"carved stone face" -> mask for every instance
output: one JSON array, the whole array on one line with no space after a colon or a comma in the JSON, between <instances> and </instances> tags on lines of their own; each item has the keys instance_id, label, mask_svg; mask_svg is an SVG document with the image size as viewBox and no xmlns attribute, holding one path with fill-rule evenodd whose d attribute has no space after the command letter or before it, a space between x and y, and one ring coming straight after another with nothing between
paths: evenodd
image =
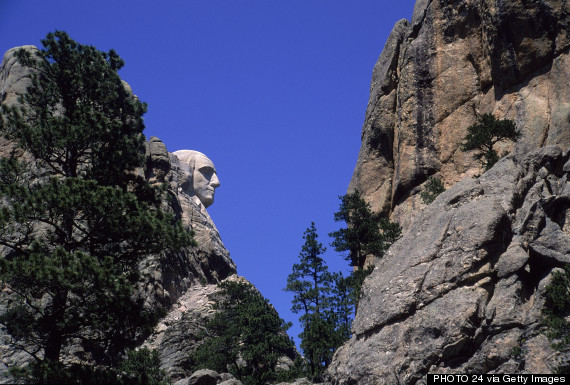
<instances>
[{"instance_id":1,"label":"carved stone face","mask_svg":"<svg viewBox=\"0 0 570 385\"><path fill-rule=\"evenodd\" d=\"M189 173L188 193L196 196L205 207L209 207L214 201L215 190L220 184L213 162L203 154L197 151L185 150L181 150L173 153L179 158L181 168Z\"/></svg>"},{"instance_id":2,"label":"carved stone face","mask_svg":"<svg viewBox=\"0 0 570 385\"><path fill-rule=\"evenodd\" d=\"M195 195L199 198L202 203L206 207L210 206L214 201L215 189L220 186L220 183L214 166L211 160L204 156L196 158L195 168L193 172L193 186Z\"/></svg>"}]
</instances>

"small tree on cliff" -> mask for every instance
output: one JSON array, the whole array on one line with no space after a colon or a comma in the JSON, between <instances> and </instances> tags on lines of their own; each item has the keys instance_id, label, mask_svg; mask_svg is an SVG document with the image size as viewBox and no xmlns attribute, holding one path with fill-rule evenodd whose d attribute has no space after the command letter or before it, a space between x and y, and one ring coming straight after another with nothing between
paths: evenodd
<instances>
[{"instance_id":1,"label":"small tree on cliff","mask_svg":"<svg viewBox=\"0 0 570 385\"><path fill-rule=\"evenodd\" d=\"M444 185L441 179L435 176L430 176L425 184L423 191L420 192L420 197L425 204L430 204L436 199L438 195L445 191Z\"/></svg>"},{"instance_id":2,"label":"small tree on cliff","mask_svg":"<svg viewBox=\"0 0 570 385\"><path fill-rule=\"evenodd\" d=\"M477 122L467 128L467 133L463 141L460 145L461 150L466 151L477 150L474 157L481 162L485 171L489 170L499 159L499 157L493 146L497 143L503 140L511 140L515 141L520 137L521 133L517 131L515 123L511 120L498 120L491 114L484 114L479 117Z\"/></svg>"},{"instance_id":3,"label":"small tree on cliff","mask_svg":"<svg viewBox=\"0 0 570 385\"><path fill-rule=\"evenodd\" d=\"M401 233L401 227L396 223L392 223L386 218L373 214L370 205L361 197L359 191L354 191L356 192L339 197L341 201L339 211L334 214L334 219L338 222L345 222L347 226L329 234L334 239L331 245L339 252L349 252L345 257L353 267L359 270L364 270L366 260L368 256L382 257L384 253L393 242L398 239Z\"/></svg>"},{"instance_id":4,"label":"small tree on cliff","mask_svg":"<svg viewBox=\"0 0 570 385\"><path fill-rule=\"evenodd\" d=\"M10 296L0 321L16 347L28 353L35 360L29 369L39 383L74 383L82 381L68 374L82 372L63 363L64 352L71 343L78 344L99 364L112 367L117 365L126 348L134 346L134 340L153 326L160 312L145 308L135 289L141 278L137 266L145 256L192 244L192 237L172 217L160 209L162 191L151 186L135 173L135 168L142 167L144 159L143 115L147 107L125 89L117 73L124 63L114 51L103 53L90 46L78 44L63 32L54 32L42 41L44 48L36 53L25 50L17 51L17 58L22 65L32 68L31 85L16 106L1 108L0 133L33 156L34 164L24 164L15 157L0 159L0 279Z\"/></svg>"},{"instance_id":5,"label":"small tree on cliff","mask_svg":"<svg viewBox=\"0 0 570 385\"><path fill-rule=\"evenodd\" d=\"M545 291L546 296L545 306L542 311L543 315L542 321L545 326L545 331L548 338L554 341L552 346L563 354L568 354L570 351L570 323L567 318L570 314L570 264L566 264L562 270L554 271L550 282ZM555 370L558 373L570 373L570 363L566 361L561 363Z\"/></svg>"},{"instance_id":6,"label":"small tree on cliff","mask_svg":"<svg viewBox=\"0 0 570 385\"><path fill-rule=\"evenodd\" d=\"M361 287L365 277L372 272L373 266L365 266L367 257L372 256L381 258L390 245L396 241L401 235L401 227L396 223L390 222L387 218L373 214L370 205L361 197L359 191L339 197L341 201L339 211L334 214L335 222L346 222L346 228L342 228L329 234L334 239L331 244L338 252L348 252L345 257L354 269L349 282L353 288L352 292L355 308L359 300Z\"/></svg>"}]
</instances>

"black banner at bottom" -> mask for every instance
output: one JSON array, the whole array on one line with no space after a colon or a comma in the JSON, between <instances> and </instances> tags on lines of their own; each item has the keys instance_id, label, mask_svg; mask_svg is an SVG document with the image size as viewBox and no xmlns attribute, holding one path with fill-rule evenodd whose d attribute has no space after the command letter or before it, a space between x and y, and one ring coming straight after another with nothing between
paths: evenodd
<instances>
[{"instance_id":1,"label":"black banner at bottom","mask_svg":"<svg viewBox=\"0 0 570 385\"><path fill-rule=\"evenodd\" d=\"M483 374L427 374L427 385L436 385L449 384L458 385L491 384L497 384L501 385L506 384L527 385L546 384L550 385L557 384L570 384L570 374Z\"/></svg>"}]
</instances>

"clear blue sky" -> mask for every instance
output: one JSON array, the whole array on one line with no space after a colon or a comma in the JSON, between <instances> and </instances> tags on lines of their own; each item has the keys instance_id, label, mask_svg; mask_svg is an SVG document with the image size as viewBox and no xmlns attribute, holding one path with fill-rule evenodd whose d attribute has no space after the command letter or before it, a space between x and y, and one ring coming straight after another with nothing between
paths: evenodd
<instances>
[{"instance_id":1,"label":"clear blue sky","mask_svg":"<svg viewBox=\"0 0 570 385\"><path fill-rule=\"evenodd\" d=\"M368 99L372 69L395 22L402 18L411 18L415 0L280 0L165 0L161 2L145 0L0 0L0 52L24 44L38 45L49 31L64 30L79 43L93 45L104 51L114 48L127 64L119 73L149 107L145 119L146 135L161 137L170 152L182 149L198 150L210 157L218 170L221 186L216 193L216 201L209 211L241 275L253 282L286 321L296 322L297 316L290 312L291 295L282 290L303 243L302 234L312 221L316 222L321 242L328 246L330 240L327 234L342 225L333 221L333 214L338 208L338 196L345 193L357 159L361 130ZM326 258L331 270L349 272L345 259L329 247ZM301 330L295 325L289 334L296 337Z\"/></svg>"}]
</instances>

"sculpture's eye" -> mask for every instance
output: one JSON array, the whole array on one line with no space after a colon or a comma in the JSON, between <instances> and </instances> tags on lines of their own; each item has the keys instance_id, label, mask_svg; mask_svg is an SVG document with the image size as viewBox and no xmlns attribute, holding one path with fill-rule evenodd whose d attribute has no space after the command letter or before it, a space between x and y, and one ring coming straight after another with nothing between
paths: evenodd
<instances>
[{"instance_id":1,"label":"sculpture's eye","mask_svg":"<svg viewBox=\"0 0 570 385\"><path fill-rule=\"evenodd\" d=\"M210 180L215 172L215 171L213 168L209 167L203 167L199 169L200 173L207 179Z\"/></svg>"}]
</instances>

